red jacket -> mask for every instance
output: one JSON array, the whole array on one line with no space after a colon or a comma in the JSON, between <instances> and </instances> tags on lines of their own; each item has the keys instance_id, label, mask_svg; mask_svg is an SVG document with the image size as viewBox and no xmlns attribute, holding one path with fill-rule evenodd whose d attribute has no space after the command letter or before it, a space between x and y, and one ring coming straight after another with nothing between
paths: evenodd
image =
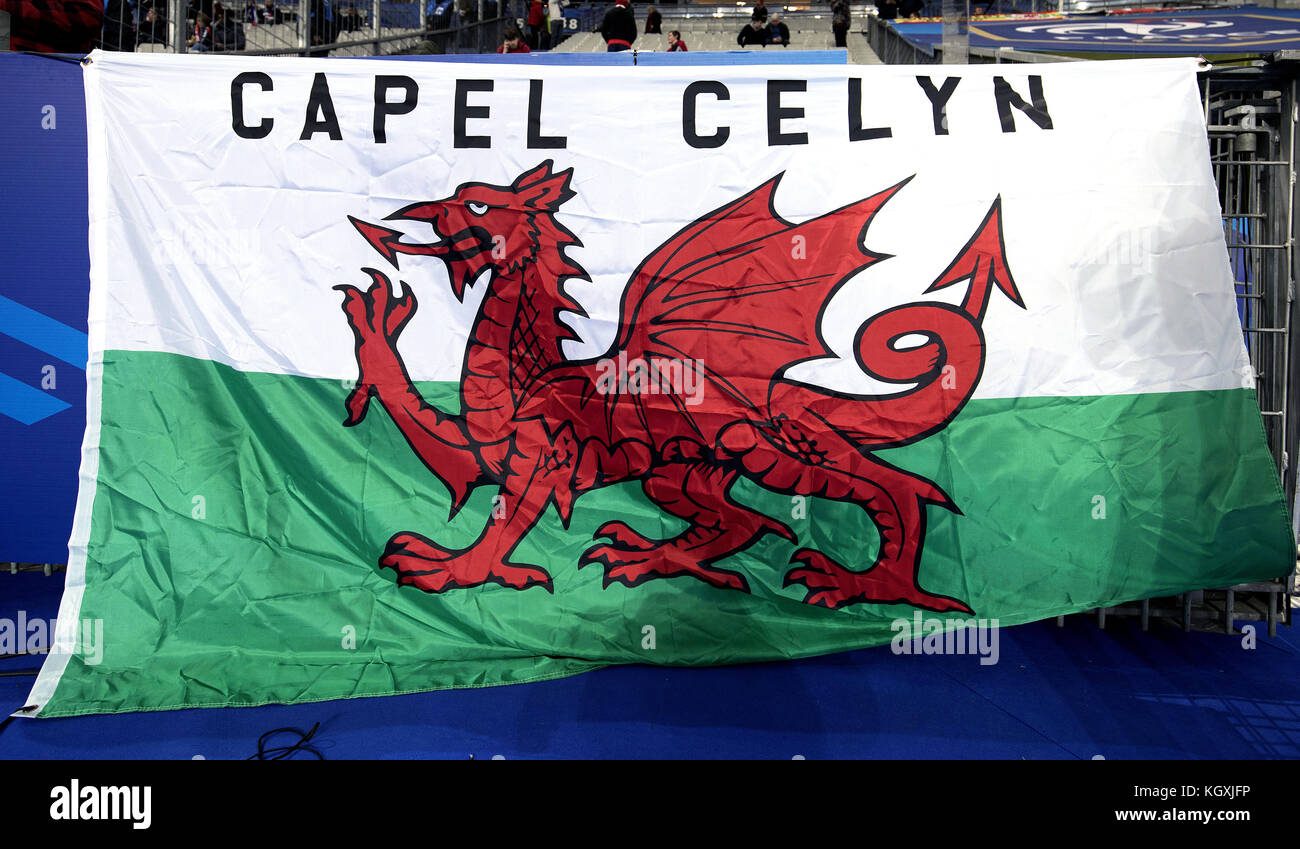
<instances>
[{"instance_id":1,"label":"red jacket","mask_svg":"<svg viewBox=\"0 0 1300 849\"><path fill-rule=\"evenodd\" d=\"M546 10L541 0L532 0L529 9L527 23L530 26L540 26L543 22L546 16Z\"/></svg>"}]
</instances>

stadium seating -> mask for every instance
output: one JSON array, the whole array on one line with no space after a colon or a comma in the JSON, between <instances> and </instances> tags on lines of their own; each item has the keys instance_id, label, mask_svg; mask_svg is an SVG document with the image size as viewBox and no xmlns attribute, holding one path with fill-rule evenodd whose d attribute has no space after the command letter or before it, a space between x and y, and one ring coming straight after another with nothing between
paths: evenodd
<instances>
[{"instance_id":1,"label":"stadium seating","mask_svg":"<svg viewBox=\"0 0 1300 849\"><path fill-rule=\"evenodd\" d=\"M248 25L244 26L246 41L246 49L251 51L256 50L266 50L298 47L298 41L296 24L264 24L262 25Z\"/></svg>"},{"instance_id":2,"label":"stadium seating","mask_svg":"<svg viewBox=\"0 0 1300 849\"><path fill-rule=\"evenodd\" d=\"M748 21L751 5L739 7L702 8L692 11L659 10L664 14L661 26L664 35L640 33L632 46L639 51L666 51L668 46L666 33L677 29L690 52L741 50L736 37ZM790 45L749 46L745 50L820 50L835 49L835 39L831 28L829 11L807 11L783 14L783 19L790 30ZM865 28L865 17L874 11L874 7L866 4L852 4L854 24L849 34L849 57L851 62L876 65L879 61L860 32ZM604 52L607 48L599 32L580 32L566 39L554 52ZM644 28L643 15L638 15L638 28Z\"/></svg>"},{"instance_id":3,"label":"stadium seating","mask_svg":"<svg viewBox=\"0 0 1300 849\"><path fill-rule=\"evenodd\" d=\"M271 50L294 50L299 47L297 27L295 23L245 26L246 49L250 51ZM417 28L381 27L381 37L388 38L403 35L412 35L411 39L400 39L382 44L383 53L392 53L412 46L419 40L414 37L423 32ZM345 46L331 50L331 55L346 56L362 56L373 55L373 44L359 43L354 46ZM368 27L356 30L339 32L337 39L341 43L366 42L373 37L373 31Z\"/></svg>"}]
</instances>

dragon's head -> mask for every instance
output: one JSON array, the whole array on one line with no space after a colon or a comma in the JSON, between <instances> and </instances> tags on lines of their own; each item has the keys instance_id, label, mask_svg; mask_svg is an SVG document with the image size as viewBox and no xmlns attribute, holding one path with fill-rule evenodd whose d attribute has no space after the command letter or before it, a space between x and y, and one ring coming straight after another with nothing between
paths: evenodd
<instances>
[{"instance_id":1,"label":"dragon's head","mask_svg":"<svg viewBox=\"0 0 1300 849\"><path fill-rule=\"evenodd\" d=\"M396 266L398 253L434 255L446 262L452 288L458 300L485 269L491 268L497 273L511 273L536 260L547 241L554 242L562 230L553 217L560 205L575 195L569 188L572 169L553 173L550 159L521 175L509 186L474 183L463 184L446 199L412 204L388 216L385 220L408 220L430 223L439 242L419 245L401 242L401 232L352 218L353 223L372 246Z\"/></svg>"}]
</instances>

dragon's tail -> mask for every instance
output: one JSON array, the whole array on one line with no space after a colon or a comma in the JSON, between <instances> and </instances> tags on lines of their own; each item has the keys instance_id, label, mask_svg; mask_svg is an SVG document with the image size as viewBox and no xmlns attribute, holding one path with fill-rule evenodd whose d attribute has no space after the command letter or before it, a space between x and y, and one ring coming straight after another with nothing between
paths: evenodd
<instances>
[{"instance_id":1,"label":"dragon's tail","mask_svg":"<svg viewBox=\"0 0 1300 849\"><path fill-rule=\"evenodd\" d=\"M930 292L967 280L971 283L961 307L935 302L906 304L877 314L862 325L855 340L855 354L860 369L881 382L912 386L901 393L878 396L847 396L804 384L779 381L771 396L771 411L795 415L804 411L863 447L904 444L933 433L945 426L971 397L983 371L985 347L981 324L994 286L1020 307L1025 307L1007 265L1001 231L1001 199L996 199L973 237L926 291Z\"/></svg>"}]
</instances>

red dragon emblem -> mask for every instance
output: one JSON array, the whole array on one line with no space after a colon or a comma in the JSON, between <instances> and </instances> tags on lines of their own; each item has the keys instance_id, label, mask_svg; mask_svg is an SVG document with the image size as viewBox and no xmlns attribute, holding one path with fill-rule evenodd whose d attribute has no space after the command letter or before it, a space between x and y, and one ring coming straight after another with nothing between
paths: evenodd
<instances>
[{"instance_id":1,"label":"red dragon emblem","mask_svg":"<svg viewBox=\"0 0 1300 849\"><path fill-rule=\"evenodd\" d=\"M538 566L513 562L511 553L552 504L567 528L577 496L608 485L637 479L651 501L689 526L673 539L652 539L617 519L603 524L577 566L601 564L606 579L632 587L654 578L690 576L718 588L748 592L746 576L714 565L771 533L798 545L792 529L735 501L730 491L742 476L771 491L859 504L880 534L879 556L867 568L848 568L811 547L794 550L784 585L803 584L807 603L833 608L859 603L901 603L935 611L973 612L959 599L926 592L917 581L929 506L961 512L937 484L874 457L873 451L912 443L942 430L972 397L986 359L982 323L993 286L1024 307L1004 257L999 198L954 261L925 291L970 282L962 305L920 301L889 309L865 321L856 334L856 364L874 379L900 386L894 395L851 395L800 382L786 375L796 363L834 356L820 337L821 318L832 295L851 276L886 257L864 248L865 231L875 214L907 181L798 225L782 219L772 205L780 175L681 229L640 264L623 294L617 338L604 357L573 362L562 355L561 343L574 337L560 313L583 311L562 289L566 279L588 277L564 250L582 243L555 218L570 197L572 169L555 172L549 159L506 186L467 182L445 200L411 204L387 218L432 224L438 242L407 243L399 230L351 219L362 235L396 269L401 254L439 257L458 299L485 274L486 290L469 336L460 385L461 412L453 416L427 403L411 382L396 343L418 304L413 293L372 268L367 290L342 284L343 308L354 333L360 378L346 401L348 427L361 423L373 396L388 413L421 461L451 490L455 515L476 486L498 487L501 499L475 543L454 551L417 532L395 534L378 560L406 584L434 594L493 582L510 588L552 587L552 575ZM704 392L694 400L670 392L608 392L610 362L698 363ZM790 249L797 236L812 248L802 257Z\"/></svg>"}]
</instances>

